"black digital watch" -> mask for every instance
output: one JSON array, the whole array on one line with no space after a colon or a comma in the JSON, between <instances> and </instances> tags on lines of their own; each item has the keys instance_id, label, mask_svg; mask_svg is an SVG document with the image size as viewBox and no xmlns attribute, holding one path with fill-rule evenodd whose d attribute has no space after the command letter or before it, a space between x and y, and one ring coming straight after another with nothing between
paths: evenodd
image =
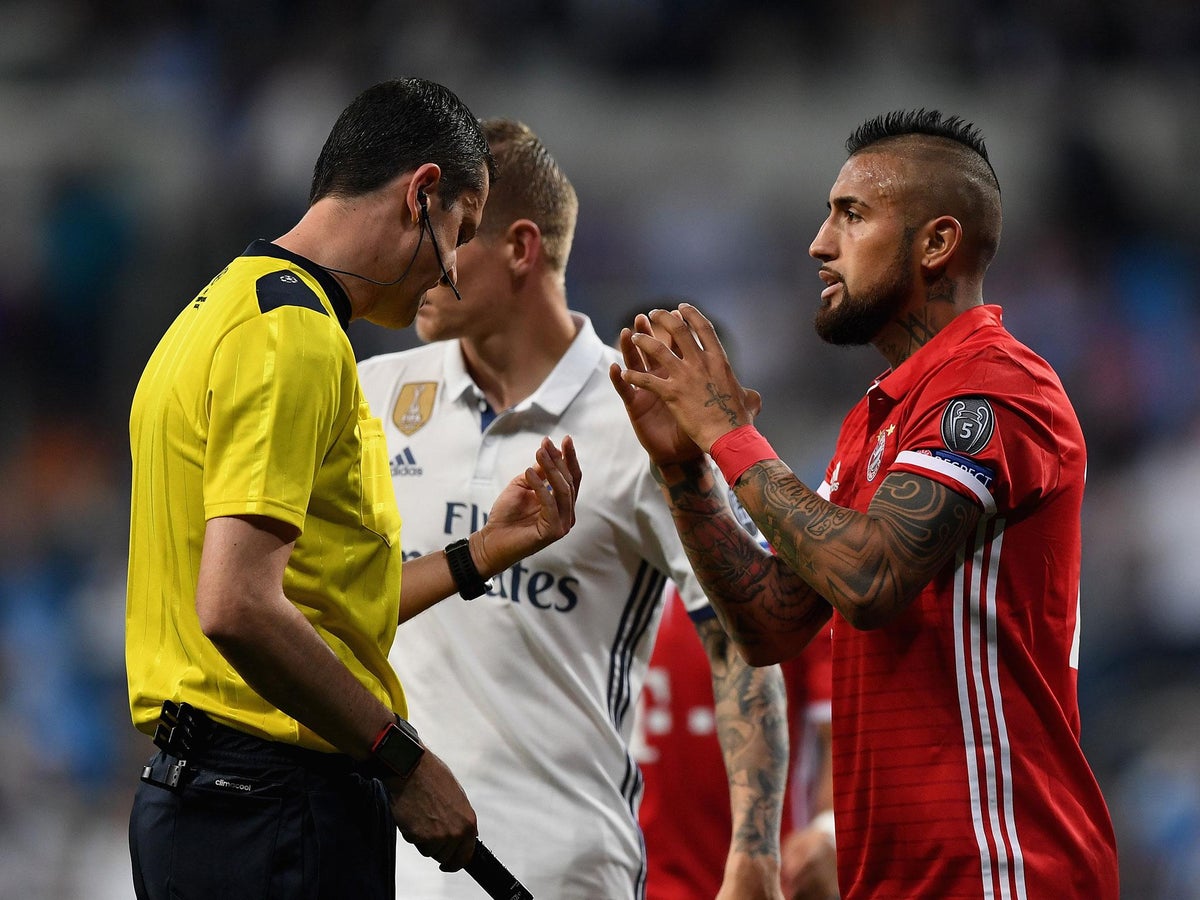
<instances>
[{"instance_id":1,"label":"black digital watch","mask_svg":"<svg viewBox=\"0 0 1200 900\"><path fill-rule=\"evenodd\" d=\"M461 539L451 543L443 549L453 579L461 597L465 600L472 600L490 591L492 587L491 582L483 578L477 569L471 556L468 539Z\"/></svg>"},{"instance_id":2,"label":"black digital watch","mask_svg":"<svg viewBox=\"0 0 1200 900\"><path fill-rule=\"evenodd\" d=\"M397 715L394 723L390 723L377 737L371 749L371 760L374 765L372 774L381 778L395 778L408 779L426 751L415 728L408 722Z\"/></svg>"}]
</instances>

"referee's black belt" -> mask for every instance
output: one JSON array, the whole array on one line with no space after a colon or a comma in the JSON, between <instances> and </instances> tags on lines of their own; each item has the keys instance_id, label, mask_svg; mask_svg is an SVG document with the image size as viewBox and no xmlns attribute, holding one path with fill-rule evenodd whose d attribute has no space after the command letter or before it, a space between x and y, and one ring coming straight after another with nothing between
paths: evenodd
<instances>
[{"instance_id":1,"label":"referee's black belt","mask_svg":"<svg viewBox=\"0 0 1200 900\"><path fill-rule=\"evenodd\" d=\"M245 763L258 766L275 765L300 768L327 777L339 777L354 774L369 777L368 764L341 753L319 751L281 742L266 740L216 722L204 712L185 702L179 703L164 701L153 741L168 759L161 759L144 767L141 778L145 782L172 790L179 790L190 767L198 764Z\"/></svg>"}]
</instances>

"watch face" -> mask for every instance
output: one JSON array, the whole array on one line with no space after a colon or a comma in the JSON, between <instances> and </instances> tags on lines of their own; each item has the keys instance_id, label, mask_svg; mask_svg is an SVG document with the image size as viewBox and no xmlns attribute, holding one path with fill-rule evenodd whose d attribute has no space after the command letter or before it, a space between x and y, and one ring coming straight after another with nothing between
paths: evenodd
<instances>
[{"instance_id":1,"label":"watch face","mask_svg":"<svg viewBox=\"0 0 1200 900\"><path fill-rule=\"evenodd\" d=\"M388 730L375 752L377 758L397 774L405 777L409 775L423 755L424 751L416 731L408 722L400 721Z\"/></svg>"}]
</instances>

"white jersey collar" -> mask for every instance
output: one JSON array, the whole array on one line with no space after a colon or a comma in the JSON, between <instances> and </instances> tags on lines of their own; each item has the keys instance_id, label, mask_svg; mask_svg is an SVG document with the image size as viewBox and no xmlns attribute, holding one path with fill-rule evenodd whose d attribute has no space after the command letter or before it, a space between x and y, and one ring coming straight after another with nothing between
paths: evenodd
<instances>
[{"instance_id":1,"label":"white jersey collar","mask_svg":"<svg viewBox=\"0 0 1200 900\"><path fill-rule=\"evenodd\" d=\"M577 327L576 337L545 380L531 396L514 407L513 413L536 408L555 418L559 418L593 375L606 347L599 339L589 318L583 314L572 312L571 316ZM484 396L466 370L459 340L445 341L444 377L446 397L475 404Z\"/></svg>"}]
</instances>

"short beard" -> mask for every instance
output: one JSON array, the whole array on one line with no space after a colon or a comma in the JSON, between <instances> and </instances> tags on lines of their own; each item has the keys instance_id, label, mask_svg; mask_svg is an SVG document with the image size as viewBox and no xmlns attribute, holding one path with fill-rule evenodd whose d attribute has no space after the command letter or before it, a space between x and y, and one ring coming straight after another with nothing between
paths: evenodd
<instances>
[{"instance_id":1,"label":"short beard","mask_svg":"<svg viewBox=\"0 0 1200 900\"><path fill-rule=\"evenodd\" d=\"M891 282L876 287L859 296L851 293L848 284L843 280L841 302L834 306L823 307L815 314L814 327L819 337L828 343L840 346L861 346L871 343L901 311L911 293L913 278L908 267L908 258L915 230L910 234L907 228L891 270L897 273Z\"/></svg>"}]
</instances>

